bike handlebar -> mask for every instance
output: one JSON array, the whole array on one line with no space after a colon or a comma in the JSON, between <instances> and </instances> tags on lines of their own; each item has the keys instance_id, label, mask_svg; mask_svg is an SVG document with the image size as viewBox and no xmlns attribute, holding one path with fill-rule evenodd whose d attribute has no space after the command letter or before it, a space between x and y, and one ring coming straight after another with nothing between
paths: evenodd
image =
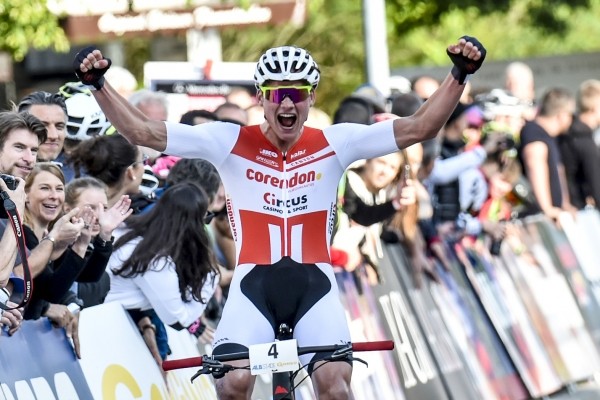
<instances>
[{"instance_id":1,"label":"bike handlebar","mask_svg":"<svg viewBox=\"0 0 600 400\"><path fill-rule=\"evenodd\" d=\"M385 351L394 349L394 342L390 340L386 341L360 342L351 343L352 350L357 352L370 351ZM199 367L203 364L203 357L193 357L181 359L163 361L162 366L164 371L184 368ZM327 345L325 346L318 346L298 347L298 355L319 352L333 352L344 348L348 345ZM249 358L249 354L247 351L237 353L217 355L209 358L220 361L229 361L240 360Z\"/></svg>"}]
</instances>

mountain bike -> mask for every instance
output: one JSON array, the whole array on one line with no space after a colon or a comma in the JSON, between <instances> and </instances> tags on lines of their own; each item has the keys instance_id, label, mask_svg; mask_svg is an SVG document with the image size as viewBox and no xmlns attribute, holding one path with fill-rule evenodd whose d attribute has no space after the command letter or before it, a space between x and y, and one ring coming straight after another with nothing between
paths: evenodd
<instances>
[{"instance_id":1,"label":"mountain bike","mask_svg":"<svg viewBox=\"0 0 600 400\"><path fill-rule=\"evenodd\" d=\"M296 383L296 377L307 365L299 366L298 356L311 353L331 353L327 357L321 358L316 362L351 361L358 361L368 365L365 361L359 358L353 357L353 352L394 350L394 341L359 342L319 346L297 346L296 340L292 338L292 329L286 324L281 324L278 329L275 342L268 343L251 346L248 351L211 356L207 355L182 359L164 361L162 365L165 371L176 369L194 367L201 367L191 378L192 383L201 374L210 374L217 378L232 370L239 369L250 370L253 375L264 373L273 373L272 386L273 400L294 400L294 391L306 377ZM249 359L249 364L245 366L232 366L226 362L231 361L244 360Z\"/></svg>"}]
</instances>

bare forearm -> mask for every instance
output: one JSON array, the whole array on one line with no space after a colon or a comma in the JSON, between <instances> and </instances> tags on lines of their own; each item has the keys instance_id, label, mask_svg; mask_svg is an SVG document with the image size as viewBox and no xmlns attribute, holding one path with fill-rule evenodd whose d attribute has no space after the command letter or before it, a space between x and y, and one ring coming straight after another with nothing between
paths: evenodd
<instances>
[{"instance_id":1,"label":"bare forearm","mask_svg":"<svg viewBox=\"0 0 600 400\"><path fill-rule=\"evenodd\" d=\"M122 135L129 141L134 144L146 146L162 152L166 146L166 128L164 122L151 120L119 94L106 82L101 90L93 91L95 98L101 107L107 118L117 130Z\"/></svg>"},{"instance_id":2,"label":"bare forearm","mask_svg":"<svg viewBox=\"0 0 600 400\"><path fill-rule=\"evenodd\" d=\"M565 171L564 166L560 165L558 167L560 184L561 186L561 191L563 202L563 207L564 207L571 204L570 194L569 192L567 180Z\"/></svg>"},{"instance_id":3,"label":"bare forearm","mask_svg":"<svg viewBox=\"0 0 600 400\"><path fill-rule=\"evenodd\" d=\"M553 207L552 202L550 191L548 184L548 177L542 173L539 172L530 174L530 179L532 188L536 199L540 208L544 212L546 212Z\"/></svg>"},{"instance_id":4,"label":"bare forearm","mask_svg":"<svg viewBox=\"0 0 600 400\"><path fill-rule=\"evenodd\" d=\"M462 85L449 73L436 92L425 102L413 116L396 120L394 124L396 139L399 148L405 148L415 143L436 137L439 132L447 121L457 104L466 85ZM407 119L409 122L409 126L402 126Z\"/></svg>"}]
</instances>

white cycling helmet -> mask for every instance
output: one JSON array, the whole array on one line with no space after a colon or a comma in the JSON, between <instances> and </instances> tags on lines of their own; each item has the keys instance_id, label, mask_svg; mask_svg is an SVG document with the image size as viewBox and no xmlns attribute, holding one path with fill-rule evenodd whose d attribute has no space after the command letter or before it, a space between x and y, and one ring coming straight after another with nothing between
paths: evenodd
<instances>
[{"instance_id":1,"label":"white cycling helmet","mask_svg":"<svg viewBox=\"0 0 600 400\"><path fill-rule=\"evenodd\" d=\"M100 107L94 98L87 94L83 93L76 93L69 97L65 101L67 108L67 117L68 115L66 138L73 140L81 141L89 139L95 136L105 135L111 126L111 124L107 119Z\"/></svg>"},{"instance_id":2,"label":"white cycling helmet","mask_svg":"<svg viewBox=\"0 0 600 400\"><path fill-rule=\"evenodd\" d=\"M483 110L485 118L492 121L496 116L522 116L525 109L525 107L522 101L505 90L496 88L486 93L481 94L475 97L475 102L479 104Z\"/></svg>"},{"instance_id":3,"label":"white cycling helmet","mask_svg":"<svg viewBox=\"0 0 600 400\"><path fill-rule=\"evenodd\" d=\"M261 86L266 81L288 81L305 80L316 89L319 82L320 76L319 67L308 52L304 49L291 46L282 46L267 50L260 58L256 66L254 78L257 88Z\"/></svg>"},{"instance_id":4,"label":"white cycling helmet","mask_svg":"<svg viewBox=\"0 0 600 400\"><path fill-rule=\"evenodd\" d=\"M144 171L141 183L139 187L141 192L146 196L151 196L158 187L159 185L159 181L149 165L144 166Z\"/></svg>"},{"instance_id":5,"label":"white cycling helmet","mask_svg":"<svg viewBox=\"0 0 600 400\"><path fill-rule=\"evenodd\" d=\"M68 82L59 88L59 93L66 99L73 96L74 94L81 93L92 96L90 88L86 85L79 81L77 82Z\"/></svg>"}]
</instances>

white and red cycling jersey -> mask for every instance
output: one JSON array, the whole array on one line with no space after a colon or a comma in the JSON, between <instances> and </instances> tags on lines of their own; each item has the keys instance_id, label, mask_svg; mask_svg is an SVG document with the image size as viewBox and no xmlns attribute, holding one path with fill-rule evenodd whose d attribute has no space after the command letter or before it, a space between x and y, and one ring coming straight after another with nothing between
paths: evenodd
<instances>
[{"instance_id":1,"label":"white and red cycling jersey","mask_svg":"<svg viewBox=\"0 0 600 400\"><path fill-rule=\"evenodd\" d=\"M329 263L329 245L333 227L336 202L336 188L345 169L355 160L380 156L398 150L392 130L392 120L373 125L345 124L334 125L324 130L305 128L300 138L285 154L268 141L258 125L245 127L226 123L213 123L191 126L167 123L168 139L165 153L188 158L202 158L211 162L218 170L227 193L227 208L230 224L237 250L237 264L271 264L287 255L297 262L312 263Z\"/></svg>"},{"instance_id":2,"label":"white and red cycling jersey","mask_svg":"<svg viewBox=\"0 0 600 400\"><path fill-rule=\"evenodd\" d=\"M356 160L378 157L398 150L390 120L372 125L339 124L320 130L305 127L298 141L284 154L264 136L259 126L242 127L227 123L209 123L193 126L167 123L167 154L189 158L202 158L211 162L218 170L227 194L227 210L237 254L236 267L225 306L215 334L213 354L243 351L253 344L266 343L274 340L276 329L283 321L294 328L294 336L300 346L316 346L350 341L350 336L329 254L330 242L335 220L337 186L346 168ZM300 356L303 365L323 358L322 354Z\"/></svg>"}]
</instances>

